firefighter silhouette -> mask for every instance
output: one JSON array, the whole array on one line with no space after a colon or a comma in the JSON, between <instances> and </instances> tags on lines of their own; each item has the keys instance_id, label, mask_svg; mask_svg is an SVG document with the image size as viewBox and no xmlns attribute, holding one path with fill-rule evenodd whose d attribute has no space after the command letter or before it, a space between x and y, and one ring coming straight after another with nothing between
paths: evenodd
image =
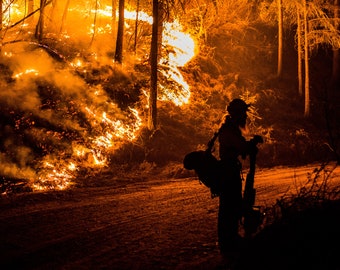
<instances>
[{"instance_id":1,"label":"firefighter silhouette","mask_svg":"<svg viewBox=\"0 0 340 270\"><path fill-rule=\"evenodd\" d=\"M243 240L239 234L239 224L242 217L242 181L240 156L244 159L253 151L257 151L256 145L252 141L246 141L240 129L246 127L247 113L251 104L246 104L242 99L233 99L226 108L228 113L218 133L220 163L221 167L221 179L219 197L218 226L218 238L219 248L222 255L229 252L238 251L242 246Z\"/></svg>"}]
</instances>

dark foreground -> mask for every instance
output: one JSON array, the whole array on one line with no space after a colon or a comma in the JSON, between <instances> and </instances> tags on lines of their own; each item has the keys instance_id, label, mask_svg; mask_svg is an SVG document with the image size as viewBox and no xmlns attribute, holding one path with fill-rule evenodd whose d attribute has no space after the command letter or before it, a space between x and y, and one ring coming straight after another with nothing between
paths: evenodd
<instances>
[{"instance_id":1,"label":"dark foreground","mask_svg":"<svg viewBox=\"0 0 340 270\"><path fill-rule=\"evenodd\" d=\"M72 190L57 192L14 195L1 197L0 228L1 233L0 244L0 269L228 269L221 261L216 244L216 223L218 199L211 199L209 191L194 179L168 179L100 187L76 188ZM340 269L339 249L340 237L340 203L333 201L322 209L311 209L272 226L264 228L248 245L240 256L236 269ZM285 171L268 172L258 175L258 198L261 203L269 203L285 190L290 180ZM281 177L280 181L273 181L273 177Z\"/></svg>"}]
</instances>

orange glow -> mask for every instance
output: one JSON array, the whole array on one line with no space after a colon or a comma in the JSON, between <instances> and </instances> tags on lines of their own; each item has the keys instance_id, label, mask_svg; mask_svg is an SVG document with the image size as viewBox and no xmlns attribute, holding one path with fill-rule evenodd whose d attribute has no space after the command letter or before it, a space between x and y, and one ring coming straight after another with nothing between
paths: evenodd
<instances>
[{"instance_id":1,"label":"orange glow","mask_svg":"<svg viewBox=\"0 0 340 270\"><path fill-rule=\"evenodd\" d=\"M179 85L182 90L180 93L176 93L162 85L159 86L160 90L158 96L159 100L172 102L178 106L188 103L190 96L190 88L177 67L182 67L192 59L196 54L195 49L196 51L195 43L192 37L187 33L183 32L181 24L177 21L164 23L163 37L162 36L163 47L171 47L171 52L167 56L160 59L160 65L167 68L159 71L169 80L174 81ZM110 18L112 10L110 6L106 6L104 9L92 10L92 13L96 13ZM154 18L141 11L138 14L138 20L152 24ZM136 12L134 11L125 10L124 13L125 19L136 20ZM106 32L112 26L107 25L107 30L96 28L96 31ZM89 34L93 34L92 29Z\"/></svg>"},{"instance_id":2,"label":"orange glow","mask_svg":"<svg viewBox=\"0 0 340 270\"><path fill-rule=\"evenodd\" d=\"M90 138L89 147L82 145L73 144L73 158L69 161L61 162L51 157L51 160L45 162L42 167L43 169L37 179L33 181L32 187L34 190L57 189L63 189L68 187L72 181L78 168L83 166L94 168L101 168L107 165L107 153L120 147L123 142L120 142L116 139L127 139L131 141L135 139L143 121L138 117L138 111L134 109L130 109L133 114L136 118L136 121L131 125L125 124L120 120L111 120L104 111L99 117L87 107L86 109L89 114L89 118L93 120L93 126L94 128L101 123L108 123L109 129L102 134L92 138Z\"/></svg>"},{"instance_id":3,"label":"orange glow","mask_svg":"<svg viewBox=\"0 0 340 270\"><path fill-rule=\"evenodd\" d=\"M71 72L75 69L86 74L86 63L80 56L72 60L66 70L56 70L54 62L44 49L27 52L22 51L20 45L12 52L3 48L1 54L17 63L13 66L14 72L12 76L18 84L17 92L25 102L25 109L29 109L43 119L61 127L71 127L83 134L75 141L71 141L70 151L66 154L61 150L47 155L37 165L38 171L27 170L26 178L30 179L32 190L64 189L70 186L80 168L100 169L108 165L108 156L128 141L132 142L138 137L143 121L138 110L129 106L127 113L119 109L102 89L100 85L95 87L90 87ZM189 102L190 94L189 86L178 68L183 66L195 56L195 43L189 34L183 32L182 27L178 21L164 23L163 47L169 47L171 52L159 60L161 72L169 81L178 83L180 91L175 92L171 89L167 89L166 85L159 85L159 100L172 102L178 106ZM88 122L90 131L86 130L81 123L71 117L59 119L49 107L42 111L43 104L35 90L36 85L31 85L33 76L40 76L47 79L48 83L55 84L63 96L73 97L69 104L79 109ZM11 8L6 11L3 22L4 26L10 26L23 18L27 15L27 10L17 4L11 4ZM88 39L95 34L111 34L112 30L110 22L103 25L85 24L81 32L76 30L76 35L85 34ZM58 142L64 138L62 133L39 130L32 132L37 136L41 136L44 141L47 137ZM111 6L100 6L97 10L92 9L91 13L110 21L112 14ZM138 14L138 19L151 25L153 18L141 10ZM75 38L69 31L64 30L58 36L58 40ZM125 19L130 20L136 20L136 11L125 10ZM100 61L100 53L91 52L91 60ZM23 175L25 170L13 169L11 173L6 173L13 178L20 170ZM81 13L80 9L69 7L68 12ZM29 124L32 129L38 129L33 121ZM22 23L20 27L28 27L27 23ZM2 96L11 99L10 94ZM28 29L24 34L32 34ZM106 60L105 64L113 64ZM146 96L148 91L143 90ZM11 32L9 39L13 37ZM136 59L142 57L136 55ZM65 109L65 113L71 113ZM17 126L21 124L19 120ZM42 144L42 148L46 147Z\"/></svg>"},{"instance_id":4,"label":"orange glow","mask_svg":"<svg viewBox=\"0 0 340 270\"><path fill-rule=\"evenodd\" d=\"M82 65L82 63L80 59L77 59L69 64L71 64L71 66L76 67L81 67Z\"/></svg>"},{"instance_id":5,"label":"orange glow","mask_svg":"<svg viewBox=\"0 0 340 270\"><path fill-rule=\"evenodd\" d=\"M182 67L192 59L195 55L195 43L189 34L182 32L182 26L176 21L172 23L165 23L164 28L163 42L168 45L173 49L166 58L162 58L160 62L168 67L168 69L160 71L167 77L176 82L182 87L182 91L179 95L175 95L170 89L165 89L162 85L164 96L159 97L162 100L170 100L179 106L185 104L189 102L190 95L190 91L189 86L185 81L178 67Z\"/></svg>"},{"instance_id":6,"label":"orange glow","mask_svg":"<svg viewBox=\"0 0 340 270\"><path fill-rule=\"evenodd\" d=\"M77 168L74 163L70 163L66 166L57 167L49 162L47 160L43 165L44 170L39 176L37 180L34 181L32 185L32 189L36 191L40 191L48 189L53 189L61 190L67 188L70 184L74 176L72 172L76 171Z\"/></svg>"},{"instance_id":7,"label":"orange glow","mask_svg":"<svg viewBox=\"0 0 340 270\"><path fill-rule=\"evenodd\" d=\"M3 24L5 25L9 25L21 19L25 15L23 11L19 8L19 4L17 3L13 3L13 1L9 0L4 0L2 3L4 12L2 16L3 16ZM22 26L27 26L27 24L26 24Z\"/></svg>"},{"instance_id":8,"label":"orange glow","mask_svg":"<svg viewBox=\"0 0 340 270\"><path fill-rule=\"evenodd\" d=\"M23 75L28 74L32 74L36 76L40 73L35 69L28 69L23 72L18 73L14 75L13 74L13 78L19 78Z\"/></svg>"}]
</instances>

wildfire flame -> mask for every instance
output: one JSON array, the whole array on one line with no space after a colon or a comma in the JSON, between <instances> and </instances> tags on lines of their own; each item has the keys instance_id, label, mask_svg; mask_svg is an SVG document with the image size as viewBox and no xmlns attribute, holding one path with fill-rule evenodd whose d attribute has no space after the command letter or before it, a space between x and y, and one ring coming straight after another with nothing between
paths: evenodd
<instances>
[{"instance_id":1,"label":"wildfire flame","mask_svg":"<svg viewBox=\"0 0 340 270\"><path fill-rule=\"evenodd\" d=\"M133 108L129 108L130 115L126 118L121 119L101 108L109 108L117 106L104 100L105 106L97 106L95 99L85 104L83 101L74 100L74 103L84 110L87 118L90 123L95 135L87 136L83 142L72 142L72 154L68 157L56 157L52 155L45 156L39 168L39 170L31 181L32 190L63 189L69 187L80 168L86 166L92 168L101 168L107 165L108 160L107 154L118 149L122 145L122 141L134 141L137 137L143 122L139 115L138 109ZM171 47L171 52L165 57L160 60L160 65L167 68L160 70L164 76L170 80L175 81L182 89L181 93L174 93L171 89L167 89L163 84L159 86L160 91L159 98L161 100L171 101L178 106L188 102L190 97L190 91L189 87L178 68L183 66L192 59L195 54L195 43L191 36L183 32L182 27L178 21L164 24L163 41L163 45ZM23 71L18 72L11 76L15 79L23 78L26 76L38 76L40 72L39 68L35 67L28 67ZM111 6L107 6L102 9L91 10L99 15L109 18L112 16ZM141 11L138 14L138 19L151 25L154 18ZM24 15L17 6L12 5L10 10L11 14L10 19L14 19L13 12L19 17ZM136 20L136 12L125 10L125 19ZM83 63L79 58L70 63L71 67L75 68L79 68L83 67ZM101 28L96 28L96 31L102 33L111 31L111 26L107 25ZM101 96L106 95L101 91L97 89L93 92L93 96ZM4 51L1 53L8 58L13 57L13 53ZM94 28L92 24L89 29L88 34L92 36ZM67 33L63 37L68 38ZM84 68L82 72L87 72ZM10 23L9 19L5 22Z\"/></svg>"},{"instance_id":2,"label":"wildfire flame","mask_svg":"<svg viewBox=\"0 0 340 270\"><path fill-rule=\"evenodd\" d=\"M164 90L165 97L161 97L162 100L169 100L173 101L177 106L182 105L188 103L190 96L190 91L189 86L184 79L179 69L178 68L183 66L187 63L194 57L195 53L195 45L194 41L189 34L182 32L182 27L177 20L172 23L165 23L165 29L163 39L165 43L169 44L173 49L166 58L161 58L161 64L167 65L168 69L161 71L164 75L177 83L182 86L182 92L178 95L174 95L174 93L167 89Z\"/></svg>"},{"instance_id":3,"label":"wildfire flame","mask_svg":"<svg viewBox=\"0 0 340 270\"><path fill-rule=\"evenodd\" d=\"M28 69L23 72L18 73L14 75L13 74L13 78L19 78L24 75L27 74L33 73L32 74L37 76L39 73L36 69Z\"/></svg>"},{"instance_id":4,"label":"wildfire flame","mask_svg":"<svg viewBox=\"0 0 340 270\"><path fill-rule=\"evenodd\" d=\"M183 32L182 25L176 20L173 22L168 22L164 23L164 29L162 38L163 46L168 46L171 48L171 52L167 56L160 59L160 65L167 67L160 72L168 79L177 82L181 87L183 91L179 94L175 93L169 89L162 85L160 85L161 92L158 98L164 101L170 101L179 106L189 102L190 94L190 89L188 83L184 79L179 69L177 68L182 67L192 59L195 55L195 43L192 37L187 33ZM138 17L139 20L152 24L153 18L145 13L143 12L139 12ZM132 20L136 18L136 11L125 11L125 18L132 19Z\"/></svg>"}]
</instances>

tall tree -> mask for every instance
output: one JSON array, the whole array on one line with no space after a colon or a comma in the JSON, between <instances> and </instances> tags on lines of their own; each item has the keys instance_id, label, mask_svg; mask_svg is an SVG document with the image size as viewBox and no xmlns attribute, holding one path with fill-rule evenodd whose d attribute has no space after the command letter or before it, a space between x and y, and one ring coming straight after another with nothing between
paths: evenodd
<instances>
[{"instance_id":1,"label":"tall tree","mask_svg":"<svg viewBox=\"0 0 340 270\"><path fill-rule=\"evenodd\" d=\"M310 106L309 77L309 52L308 33L308 24L307 5L307 0L303 0L303 4L304 22L304 50L305 70L305 101L304 114L307 118L308 117L310 113Z\"/></svg>"},{"instance_id":2,"label":"tall tree","mask_svg":"<svg viewBox=\"0 0 340 270\"><path fill-rule=\"evenodd\" d=\"M37 26L36 27L35 36L38 40L40 44L41 43L43 38L44 32L44 26L45 12L45 8L47 1L48 0L40 0L40 14Z\"/></svg>"},{"instance_id":3,"label":"tall tree","mask_svg":"<svg viewBox=\"0 0 340 270\"><path fill-rule=\"evenodd\" d=\"M296 31L298 54L298 67L299 89L299 94L303 96L302 67L302 59L304 62L304 71L305 75L304 94L305 99L304 110L305 117L310 114L309 67L309 52L313 50L317 50L320 45L324 45L331 46L335 52L340 46L340 35L337 23L339 19L329 18L330 10L326 0L288 0L283 2L285 5L285 10L289 15L292 22L297 24L297 31ZM339 76L339 72L335 72L333 76ZM337 16L336 10L334 10L334 17ZM340 0L334 0L336 3Z\"/></svg>"},{"instance_id":4,"label":"tall tree","mask_svg":"<svg viewBox=\"0 0 340 270\"><path fill-rule=\"evenodd\" d=\"M283 19L282 4L282 0L277 0L278 10L278 60L277 73L277 77L281 77L282 71L282 64L283 46Z\"/></svg>"},{"instance_id":5,"label":"tall tree","mask_svg":"<svg viewBox=\"0 0 340 270\"><path fill-rule=\"evenodd\" d=\"M123 0L119 0L119 10L118 27L116 43L115 57L115 61L121 64L123 59L123 45L124 27L124 22L125 18L124 11L125 1Z\"/></svg>"},{"instance_id":6,"label":"tall tree","mask_svg":"<svg viewBox=\"0 0 340 270\"><path fill-rule=\"evenodd\" d=\"M301 9L299 5L296 5L296 9L297 25L297 34L296 32L297 40L297 44L298 64L298 90L299 96L302 96L303 94L303 86L302 67L302 54L303 50L302 45L302 36L301 17Z\"/></svg>"},{"instance_id":7,"label":"tall tree","mask_svg":"<svg viewBox=\"0 0 340 270\"><path fill-rule=\"evenodd\" d=\"M159 16L159 5L158 0L153 0L153 8L152 6L153 14L152 34L150 58L151 72L150 88L149 103L149 108L148 127L151 131L156 129L157 125L157 85L158 79L157 75L158 71L158 44L159 36L158 38Z\"/></svg>"},{"instance_id":8,"label":"tall tree","mask_svg":"<svg viewBox=\"0 0 340 270\"><path fill-rule=\"evenodd\" d=\"M340 48L340 35L338 25L333 21L337 22L337 18L329 18L329 13L332 17L334 14L327 9L327 1L308 1L304 0L305 31L305 51L305 64L307 65L305 68L305 74L308 75L308 50L317 49L319 46L324 45L330 46L335 50ZM305 115L308 116L309 114L309 76L306 76L305 80Z\"/></svg>"}]
</instances>

